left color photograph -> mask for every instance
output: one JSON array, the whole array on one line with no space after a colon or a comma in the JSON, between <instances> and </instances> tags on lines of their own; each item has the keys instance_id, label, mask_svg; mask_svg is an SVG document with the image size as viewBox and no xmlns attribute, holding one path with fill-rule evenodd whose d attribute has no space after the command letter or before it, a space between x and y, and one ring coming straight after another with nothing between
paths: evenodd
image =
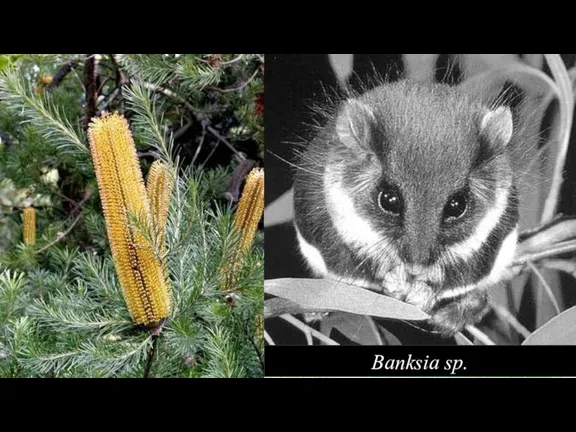
<instances>
[{"instance_id":1,"label":"left color photograph","mask_svg":"<svg viewBox=\"0 0 576 432\"><path fill-rule=\"evenodd\" d=\"M264 238L262 219L264 203L264 54L0 54L0 378L261 378L264 374L263 316Z\"/></svg>"}]
</instances>

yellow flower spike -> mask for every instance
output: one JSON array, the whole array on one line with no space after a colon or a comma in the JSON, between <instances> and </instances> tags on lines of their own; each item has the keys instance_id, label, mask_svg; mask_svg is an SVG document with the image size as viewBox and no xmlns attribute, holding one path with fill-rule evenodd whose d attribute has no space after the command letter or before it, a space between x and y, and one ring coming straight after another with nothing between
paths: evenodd
<instances>
[{"instance_id":1,"label":"yellow flower spike","mask_svg":"<svg viewBox=\"0 0 576 432\"><path fill-rule=\"evenodd\" d=\"M23 209L23 241L25 245L34 245L36 242L36 212L34 208L30 207Z\"/></svg>"},{"instance_id":2,"label":"yellow flower spike","mask_svg":"<svg viewBox=\"0 0 576 432\"><path fill-rule=\"evenodd\" d=\"M160 161L155 161L151 166L148 173L146 188L151 205L151 209L153 217L154 225L158 237L161 255L164 255L166 248L165 243L166 229L170 200L174 184L172 176L168 167Z\"/></svg>"},{"instance_id":3,"label":"yellow flower spike","mask_svg":"<svg viewBox=\"0 0 576 432\"><path fill-rule=\"evenodd\" d=\"M261 168L254 168L247 176L243 192L238 205L234 219L234 227L240 231L239 249L232 256L232 263L224 268L221 275L222 279L221 288L224 291L229 291L235 289L236 275L242 264L243 254L247 252L253 243L259 222L262 216L264 207L264 170Z\"/></svg>"},{"instance_id":4,"label":"yellow flower spike","mask_svg":"<svg viewBox=\"0 0 576 432\"><path fill-rule=\"evenodd\" d=\"M134 141L127 122L123 116L115 113L92 119L88 132L90 147L99 189L111 251L126 303L135 323L155 328L170 314L171 302L168 282L165 278L160 260L154 253L150 236L145 233L143 229L152 229L153 221L150 202L148 198L137 156ZM136 218L138 223L133 223Z\"/></svg>"},{"instance_id":5,"label":"yellow flower spike","mask_svg":"<svg viewBox=\"0 0 576 432\"><path fill-rule=\"evenodd\" d=\"M253 242L258 225L263 213L264 205L264 170L261 168L255 168L248 174L243 192L239 202L234 221L235 227L241 231L240 250L244 252L249 249Z\"/></svg>"},{"instance_id":6,"label":"yellow flower spike","mask_svg":"<svg viewBox=\"0 0 576 432\"><path fill-rule=\"evenodd\" d=\"M48 86L52 83L53 79L54 78L50 75L44 75L40 77L40 81L44 86Z\"/></svg>"}]
</instances>

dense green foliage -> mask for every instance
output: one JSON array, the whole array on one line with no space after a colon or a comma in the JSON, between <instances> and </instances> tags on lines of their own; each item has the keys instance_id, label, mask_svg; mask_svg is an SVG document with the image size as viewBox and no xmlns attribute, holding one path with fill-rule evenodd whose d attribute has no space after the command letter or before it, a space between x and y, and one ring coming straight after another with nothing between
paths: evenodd
<instances>
[{"instance_id":1,"label":"dense green foliage","mask_svg":"<svg viewBox=\"0 0 576 432\"><path fill-rule=\"evenodd\" d=\"M246 158L258 160L262 153L263 135L261 96L263 89L263 56L250 54L188 55L26 55L10 58L0 76L0 377L142 377L151 355L150 377L262 377L263 343L256 330L263 305L263 236L261 232L243 261L235 290L231 294L220 291L219 270L228 264L240 234L233 227L234 206L221 198L237 165ZM153 338L147 330L133 326L125 304L110 253L86 132L89 117L117 109L127 118L133 131L144 174L155 159L164 160L177 174L167 225L167 260L174 301L174 309L152 351ZM21 209L30 206L37 208L37 244L23 245Z\"/></svg>"}]
</instances>

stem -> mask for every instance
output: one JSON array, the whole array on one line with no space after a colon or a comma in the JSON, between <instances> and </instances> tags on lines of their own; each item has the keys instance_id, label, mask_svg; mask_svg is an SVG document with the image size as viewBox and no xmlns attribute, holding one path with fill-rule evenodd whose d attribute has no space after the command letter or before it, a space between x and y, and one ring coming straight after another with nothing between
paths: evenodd
<instances>
[{"instance_id":1,"label":"stem","mask_svg":"<svg viewBox=\"0 0 576 432\"><path fill-rule=\"evenodd\" d=\"M274 341L273 340L269 334L265 331L264 332L264 337L266 341L270 345L275 345Z\"/></svg>"},{"instance_id":2,"label":"stem","mask_svg":"<svg viewBox=\"0 0 576 432\"><path fill-rule=\"evenodd\" d=\"M378 343L378 345L384 345L382 338L379 332L376 324L373 318L369 316L366 316L366 318L369 323L371 329Z\"/></svg>"},{"instance_id":3,"label":"stem","mask_svg":"<svg viewBox=\"0 0 576 432\"><path fill-rule=\"evenodd\" d=\"M53 75L51 84L47 88L47 90L52 90L57 87L71 70L79 64L80 60L72 60L61 66L59 70Z\"/></svg>"},{"instance_id":4,"label":"stem","mask_svg":"<svg viewBox=\"0 0 576 432\"><path fill-rule=\"evenodd\" d=\"M295 318L290 315L281 315L280 318L286 321L299 329L304 333L309 332L315 337L321 341L328 345L339 345L338 343L321 333Z\"/></svg>"},{"instance_id":5,"label":"stem","mask_svg":"<svg viewBox=\"0 0 576 432\"><path fill-rule=\"evenodd\" d=\"M258 357L259 361L261 365L262 370L264 373L264 362L261 351L260 350L252 338L247 335Z\"/></svg>"},{"instance_id":6,"label":"stem","mask_svg":"<svg viewBox=\"0 0 576 432\"><path fill-rule=\"evenodd\" d=\"M250 171L257 165L256 161L250 159L246 159L239 164L235 169L232 175L227 189L224 195L231 203L235 203L239 201L241 185Z\"/></svg>"},{"instance_id":7,"label":"stem","mask_svg":"<svg viewBox=\"0 0 576 432\"><path fill-rule=\"evenodd\" d=\"M206 133L205 127L204 129L203 127L202 137L201 135L200 141L194 155L190 165L193 166L202 148L204 141Z\"/></svg>"},{"instance_id":8,"label":"stem","mask_svg":"<svg viewBox=\"0 0 576 432\"><path fill-rule=\"evenodd\" d=\"M473 325L469 325L465 327L476 339L485 345L495 345L495 343L484 333L474 326Z\"/></svg>"},{"instance_id":9,"label":"stem","mask_svg":"<svg viewBox=\"0 0 576 432\"><path fill-rule=\"evenodd\" d=\"M246 337L251 343L251 344L257 355L257 356L262 368L263 373L264 371L264 362L261 351L259 349L255 343L252 336L250 334L247 329L242 324L239 317L234 313L232 313L232 316L236 323L243 331Z\"/></svg>"},{"instance_id":10,"label":"stem","mask_svg":"<svg viewBox=\"0 0 576 432\"><path fill-rule=\"evenodd\" d=\"M259 68L256 68L256 69L252 76L245 82L241 85L237 87L225 89L216 89L219 91L223 93L241 90L243 88L247 86L257 75L259 71Z\"/></svg>"},{"instance_id":11,"label":"stem","mask_svg":"<svg viewBox=\"0 0 576 432\"><path fill-rule=\"evenodd\" d=\"M71 225L62 235L58 237L52 242L37 251L37 255L43 252L51 247L60 241L68 235L80 219L82 215L83 214L79 214Z\"/></svg>"},{"instance_id":12,"label":"stem","mask_svg":"<svg viewBox=\"0 0 576 432\"><path fill-rule=\"evenodd\" d=\"M564 178L564 172L569 144L570 134L572 125L574 108L574 95L572 89L572 84L565 65L559 54L545 54L546 61L551 71L552 75L560 90L559 100L560 112L560 127L557 139L557 153L552 183L545 202L541 219L544 223L552 218L557 208L560 192Z\"/></svg>"},{"instance_id":13,"label":"stem","mask_svg":"<svg viewBox=\"0 0 576 432\"><path fill-rule=\"evenodd\" d=\"M527 263L533 272L537 277L541 283L545 291L549 297L554 308L557 314L561 314L561 310L551 288L537 267L530 261Z\"/></svg>"},{"instance_id":14,"label":"stem","mask_svg":"<svg viewBox=\"0 0 576 432\"><path fill-rule=\"evenodd\" d=\"M222 142L232 151L242 160L246 159L245 158L239 151L234 148L232 144L215 129L211 126L207 126L207 128L206 129L220 141Z\"/></svg>"},{"instance_id":15,"label":"stem","mask_svg":"<svg viewBox=\"0 0 576 432\"><path fill-rule=\"evenodd\" d=\"M503 321L507 323L512 327L522 336L526 339L530 335L530 331L519 322L516 317L515 317L503 306L492 300L491 305L492 309L498 314Z\"/></svg>"},{"instance_id":16,"label":"stem","mask_svg":"<svg viewBox=\"0 0 576 432\"><path fill-rule=\"evenodd\" d=\"M156 351L158 338L159 338L159 334L153 334L152 337L152 343L148 356L144 373L143 378L149 378L149 376L151 368Z\"/></svg>"},{"instance_id":17,"label":"stem","mask_svg":"<svg viewBox=\"0 0 576 432\"><path fill-rule=\"evenodd\" d=\"M576 251L576 241L571 240L557 243L549 249L543 251L524 255L517 258L515 260L512 264L514 266L524 265L531 261L533 262L563 254L571 253Z\"/></svg>"},{"instance_id":18,"label":"stem","mask_svg":"<svg viewBox=\"0 0 576 432\"><path fill-rule=\"evenodd\" d=\"M244 54L239 54L238 56L231 60L219 63L221 64L219 65L228 65L236 62L237 61L241 60L243 58Z\"/></svg>"},{"instance_id":19,"label":"stem","mask_svg":"<svg viewBox=\"0 0 576 432\"><path fill-rule=\"evenodd\" d=\"M96 114L96 103L98 95L98 87L96 82L97 74L97 65L95 57L92 55L88 55L84 63L84 83L86 102L86 110L84 120L84 127L86 130L91 120Z\"/></svg>"},{"instance_id":20,"label":"stem","mask_svg":"<svg viewBox=\"0 0 576 432\"><path fill-rule=\"evenodd\" d=\"M474 343L467 338L461 331L454 336L457 342L460 341L459 345L474 345Z\"/></svg>"},{"instance_id":21,"label":"stem","mask_svg":"<svg viewBox=\"0 0 576 432\"><path fill-rule=\"evenodd\" d=\"M197 115L202 112L193 106L181 96L171 90L165 88L151 83L141 82L143 87L163 94L166 96L176 99L180 102L184 104L191 113L197 116ZM232 144L228 142L226 138L221 135L218 131L211 126L207 126L206 129L220 141L222 142L243 161L246 158L239 152L234 148Z\"/></svg>"}]
</instances>

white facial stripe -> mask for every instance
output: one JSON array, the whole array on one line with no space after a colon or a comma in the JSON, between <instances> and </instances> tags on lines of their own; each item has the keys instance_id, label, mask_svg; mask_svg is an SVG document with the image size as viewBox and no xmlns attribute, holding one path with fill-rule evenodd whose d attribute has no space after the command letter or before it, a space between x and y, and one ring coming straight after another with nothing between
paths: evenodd
<instances>
[{"instance_id":1,"label":"white facial stripe","mask_svg":"<svg viewBox=\"0 0 576 432\"><path fill-rule=\"evenodd\" d=\"M450 298L454 298L465 294L479 287L480 283L475 285L467 285L463 287L459 287L448 290L443 291L438 297L439 300L444 299Z\"/></svg>"},{"instance_id":2,"label":"white facial stripe","mask_svg":"<svg viewBox=\"0 0 576 432\"><path fill-rule=\"evenodd\" d=\"M380 245L377 250L387 249L393 254L391 246L370 224L367 220L363 219L356 211L352 199L345 193L337 176L333 175L327 170L324 180L325 196L329 213L336 229L345 243L356 248L360 252L377 244ZM371 255L378 253L375 249Z\"/></svg>"},{"instance_id":3,"label":"white facial stripe","mask_svg":"<svg viewBox=\"0 0 576 432\"><path fill-rule=\"evenodd\" d=\"M450 246L447 254L443 258L444 264L454 264L451 262L457 258L464 260L469 259L487 241L488 237L492 231L497 225L504 214L507 208L509 193L509 185L499 184L496 190L496 200L494 205L486 214L477 226L472 236L460 242Z\"/></svg>"},{"instance_id":4,"label":"white facial stripe","mask_svg":"<svg viewBox=\"0 0 576 432\"><path fill-rule=\"evenodd\" d=\"M495 261L487 282L492 283L497 283L505 276L516 254L518 238L518 226L517 226L503 241Z\"/></svg>"},{"instance_id":5,"label":"white facial stripe","mask_svg":"<svg viewBox=\"0 0 576 432\"><path fill-rule=\"evenodd\" d=\"M315 275L319 277L325 277L328 272L327 267L321 254L318 249L308 243L301 235L297 227L294 225L296 232L300 250L308 265Z\"/></svg>"},{"instance_id":6,"label":"white facial stripe","mask_svg":"<svg viewBox=\"0 0 576 432\"><path fill-rule=\"evenodd\" d=\"M354 278L343 277L328 271L324 260L319 250L307 242L302 236L296 226L294 226L296 231L297 237L299 244L300 250L310 268L317 277L322 277L332 279L338 282L357 286L373 290L381 291L382 287L376 283L370 282L364 279L354 277Z\"/></svg>"},{"instance_id":7,"label":"white facial stripe","mask_svg":"<svg viewBox=\"0 0 576 432\"><path fill-rule=\"evenodd\" d=\"M499 282L504 278L510 264L513 260L516 252L518 236L518 226L510 233L509 233L502 243L490 274L476 284L465 286L443 291L438 297L439 301L441 299L454 298L460 296L477 288L483 288Z\"/></svg>"}]
</instances>

